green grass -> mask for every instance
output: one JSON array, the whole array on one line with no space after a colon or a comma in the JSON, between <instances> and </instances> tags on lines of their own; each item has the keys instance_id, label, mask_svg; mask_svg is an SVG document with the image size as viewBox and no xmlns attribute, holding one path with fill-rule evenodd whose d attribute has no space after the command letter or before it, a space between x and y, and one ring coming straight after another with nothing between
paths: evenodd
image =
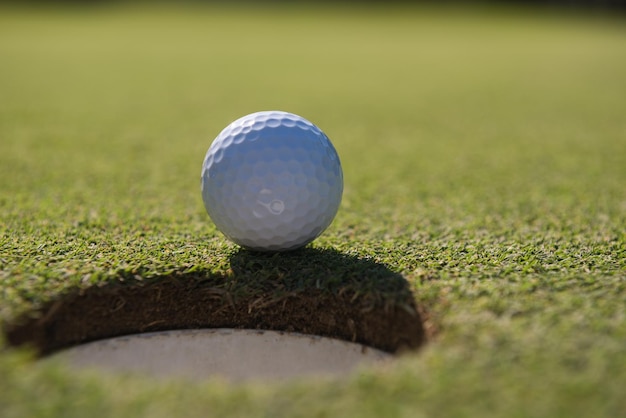
<instances>
[{"instance_id":1,"label":"green grass","mask_svg":"<svg viewBox=\"0 0 626 418\"><path fill-rule=\"evenodd\" d=\"M342 159L345 179L344 201L334 224L312 246L379 263L406 278L437 335L423 350L403 357L384 369L368 369L339 380L306 380L288 384L232 385L217 381L200 384L78 373L59 366L34 364L23 352L0 351L0 410L3 416L321 416L626 417L626 117L626 31L622 23L611 19L424 10L354 12L338 9L237 10L233 9L160 10L36 11L2 10L0 22L0 319L7 322L64 292L135 276L142 280L195 271L227 276L231 273L230 259L238 251L217 232L204 211L199 190L200 167L209 143L226 124L245 114L262 109L281 109L301 114L321 127L333 141Z\"/></svg>"}]
</instances>

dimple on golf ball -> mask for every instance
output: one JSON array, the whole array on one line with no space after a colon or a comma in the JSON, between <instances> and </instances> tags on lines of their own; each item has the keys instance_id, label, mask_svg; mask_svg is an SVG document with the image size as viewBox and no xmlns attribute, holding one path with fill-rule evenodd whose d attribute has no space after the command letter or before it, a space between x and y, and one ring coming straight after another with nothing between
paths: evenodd
<instances>
[{"instance_id":1,"label":"dimple on golf ball","mask_svg":"<svg viewBox=\"0 0 626 418\"><path fill-rule=\"evenodd\" d=\"M245 248L260 251L286 251L300 248L318 237L332 222L340 205L343 189L343 174L338 154L327 136L316 126L307 120L295 114L279 111L264 111L247 115L231 123L215 139L208 150L203 163L201 181L203 201L208 214L220 231L233 242Z\"/></svg>"}]
</instances>

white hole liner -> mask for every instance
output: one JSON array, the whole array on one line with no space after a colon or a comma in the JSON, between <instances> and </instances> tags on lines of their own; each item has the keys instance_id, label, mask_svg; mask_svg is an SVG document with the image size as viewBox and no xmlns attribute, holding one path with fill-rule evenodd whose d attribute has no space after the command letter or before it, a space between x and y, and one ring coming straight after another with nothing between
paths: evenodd
<instances>
[{"instance_id":1,"label":"white hole liner","mask_svg":"<svg viewBox=\"0 0 626 418\"><path fill-rule=\"evenodd\" d=\"M96 341L64 350L52 356L66 362L73 367L88 369L103 369L111 371L141 373L157 377L183 377L195 379L202 379L217 375L230 381L281 379L311 375L331 376L344 375L352 371L359 365L376 363L391 358L390 354L362 345L324 337L282 332L253 330L217 329L166 331L131 335Z\"/></svg>"}]
</instances>

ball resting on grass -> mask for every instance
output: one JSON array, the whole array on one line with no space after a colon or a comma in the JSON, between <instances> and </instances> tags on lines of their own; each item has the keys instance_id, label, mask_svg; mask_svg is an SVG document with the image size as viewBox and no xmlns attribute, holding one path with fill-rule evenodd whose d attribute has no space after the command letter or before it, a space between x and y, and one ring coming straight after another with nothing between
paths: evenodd
<instances>
[{"instance_id":1,"label":"ball resting on grass","mask_svg":"<svg viewBox=\"0 0 626 418\"><path fill-rule=\"evenodd\" d=\"M338 210L343 192L343 176L340 161L336 151L329 139L318 127L300 116L280 111L265 111L251 114L234 121L223 130L212 143L204 159L201 180L204 205L209 215L219 230L229 239L243 247L258 251L286 251L300 248L315 239L330 225Z\"/></svg>"}]
</instances>

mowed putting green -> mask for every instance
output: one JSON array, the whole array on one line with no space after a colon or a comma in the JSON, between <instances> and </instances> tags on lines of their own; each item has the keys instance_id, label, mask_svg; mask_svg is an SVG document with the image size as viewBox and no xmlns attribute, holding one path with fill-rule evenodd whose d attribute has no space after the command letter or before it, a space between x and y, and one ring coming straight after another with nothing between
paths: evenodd
<instances>
[{"instance_id":1,"label":"mowed putting green","mask_svg":"<svg viewBox=\"0 0 626 418\"><path fill-rule=\"evenodd\" d=\"M1 10L0 22L0 416L60 416L318 416L617 417L626 415L626 27L612 18L487 11L415 9L379 10L271 8L229 9L195 7L186 9ZM345 189L341 209L329 230L306 249L291 254L261 255L239 250L217 231L205 213L200 194L200 171L205 151L222 128L244 114L273 108L293 112L311 120L331 138L343 162ZM218 378L199 382L77 371L60 364L36 363L35 354L94 339L139 332L224 326L308 333L358 342L399 354L396 361L333 379L299 379L285 383L226 383ZM24 341L36 349L13 348Z\"/></svg>"}]
</instances>

